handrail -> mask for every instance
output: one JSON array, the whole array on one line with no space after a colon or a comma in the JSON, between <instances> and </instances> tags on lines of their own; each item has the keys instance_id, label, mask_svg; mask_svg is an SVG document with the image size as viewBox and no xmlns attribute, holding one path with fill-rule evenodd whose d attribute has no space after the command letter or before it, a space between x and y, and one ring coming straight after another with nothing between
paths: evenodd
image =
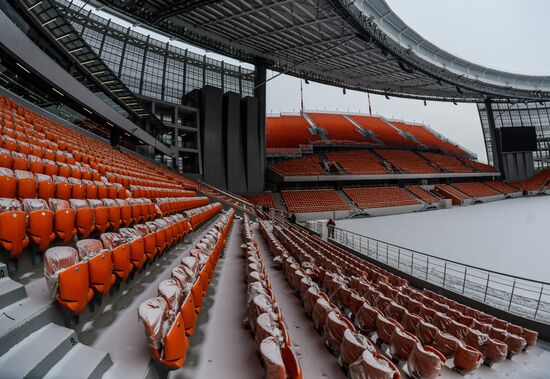
<instances>
[{"instance_id":1,"label":"handrail","mask_svg":"<svg viewBox=\"0 0 550 379\"><path fill-rule=\"evenodd\" d=\"M402 272L438 286L508 312L545 323L550 325L550 283L495 271L439 257L432 255L335 227L334 234L330 234L328 239L347 247L367 257L394 268ZM323 221L317 220L306 220L305 227L321 235L324 227Z\"/></svg>"},{"instance_id":2,"label":"handrail","mask_svg":"<svg viewBox=\"0 0 550 379\"><path fill-rule=\"evenodd\" d=\"M445 258L438 257L438 256L422 252L384 241L371 237L359 234L355 232L335 227L335 232L338 231L344 232L349 234L353 234L368 239L404 250L406 250L422 255L432 258L443 260L451 263L459 265L466 266L473 269L484 271L499 275L511 277L517 279L535 282L546 285L550 286L550 282L545 282L513 275L487 269L475 266L460 262L455 261Z\"/></svg>"}]
</instances>

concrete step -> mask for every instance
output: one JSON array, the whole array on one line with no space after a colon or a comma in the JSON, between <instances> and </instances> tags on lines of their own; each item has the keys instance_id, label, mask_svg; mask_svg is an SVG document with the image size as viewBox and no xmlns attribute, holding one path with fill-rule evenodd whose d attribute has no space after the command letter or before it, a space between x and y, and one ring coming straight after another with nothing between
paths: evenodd
<instances>
[{"instance_id":1,"label":"concrete step","mask_svg":"<svg viewBox=\"0 0 550 379\"><path fill-rule=\"evenodd\" d=\"M357 207L350 197L349 198L343 190L337 190L337 192L342 199L353 209L357 209Z\"/></svg>"},{"instance_id":2,"label":"concrete step","mask_svg":"<svg viewBox=\"0 0 550 379\"><path fill-rule=\"evenodd\" d=\"M11 379L28 378L41 378L68 352L78 343L77 336L73 330L51 323L33 333L10 349L7 353L0 357L0 370L2 377Z\"/></svg>"},{"instance_id":3,"label":"concrete step","mask_svg":"<svg viewBox=\"0 0 550 379\"><path fill-rule=\"evenodd\" d=\"M0 263L0 309L23 299L27 297L25 289L23 285L9 278L8 274L8 270L5 264Z\"/></svg>"},{"instance_id":4,"label":"concrete step","mask_svg":"<svg viewBox=\"0 0 550 379\"><path fill-rule=\"evenodd\" d=\"M7 352L11 348L23 340L28 336L50 323L63 324L63 318L50 296L39 296L40 294L32 293L37 290L27 285L26 290L28 296L9 305L0 309L0 356Z\"/></svg>"},{"instance_id":5,"label":"concrete step","mask_svg":"<svg viewBox=\"0 0 550 379\"><path fill-rule=\"evenodd\" d=\"M273 195L277 209L279 209L286 212L287 210L284 201L280 192L274 192Z\"/></svg>"},{"instance_id":6,"label":"concrete step","mask_svg":"<svg viewBox=\"0 0 550 379\"><path fill-rule=\"evenodd\" d=\"M92 348L81 343L77 343L69 352L50 369L44 377L44 379L99 379L112 365L112 361L108 353L97 349Z\"/></svg>"}]
</instances>

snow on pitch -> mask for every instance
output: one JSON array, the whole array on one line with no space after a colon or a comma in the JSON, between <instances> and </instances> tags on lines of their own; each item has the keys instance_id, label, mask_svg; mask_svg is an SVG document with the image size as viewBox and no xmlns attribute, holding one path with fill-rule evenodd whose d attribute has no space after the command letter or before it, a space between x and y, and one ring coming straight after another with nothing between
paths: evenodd
<instances>
[{"instance_id":1,"label":"snow on pitch","mask_svg":"<svg viewBox=\"0 0 550 379\"><path fill-rule=\"evenodd\" d=\"M495 271L548 282L550 263L550 196L513 199L471 206L455 207L449 209L398 215L337 221L337 226L357 233L440 257Z\"/></svg>"}]
</instances>

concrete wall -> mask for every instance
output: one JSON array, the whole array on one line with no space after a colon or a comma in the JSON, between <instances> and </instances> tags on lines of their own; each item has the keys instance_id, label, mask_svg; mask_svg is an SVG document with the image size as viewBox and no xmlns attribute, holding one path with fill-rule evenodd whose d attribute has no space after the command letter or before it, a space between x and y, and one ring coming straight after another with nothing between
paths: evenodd
<instances>
[{"instance_id":1,"label":"concrete wall","mask_svg":"<svg viewBox=\"0 0 550 379\"><path fill-rule=\"evenodd\" d=\"M223 97L223 132L226 157L227 189L232 192L240 194L247 192L247 183L245 157L245 143L243 133L241 126L240 95L237 93L228 92Z\"/></svg>"},{"instance_id":2,"label":"concrete wall","mask_svg":"<svg viewBox=\"0 0 550 379\"><path fill-rule=\"evenodd\" d=\"M518 153L503 153L503 171L505 178L509 181L515 181L524 180L531 177L535 174L534 170L533 153L531 152L522 152Z\"/></svg>"},{"instance_id":3,"label":"concrete wall","mask_svg":"<svg viewBox=\"0 0 550 379\"><path fill-rule=\"evenodd\" d=\"M262 157L262 135L258 121L258 102L256 98L246 97L241 100L241 123L242 133L244 138L243 142L246 150L245 156L247 176L248 193L260 193L264 191L265 177L265 166Z\"/></svg>"},{"instance_id":4,"label":"concrete wall","mask_svg":"<svg viewBox=\"0 0 550 379\"><path fill-rule=\"evenodd\" d=\"M203 155L206 159L203 159L203 172L204 182L223 189L227 189L227 177L225 159L225 151L223 135L222 99L223 95L221 89L210 86L205 86L200 91L200 120L201 148Z\"/></svg>"}]
</instances>

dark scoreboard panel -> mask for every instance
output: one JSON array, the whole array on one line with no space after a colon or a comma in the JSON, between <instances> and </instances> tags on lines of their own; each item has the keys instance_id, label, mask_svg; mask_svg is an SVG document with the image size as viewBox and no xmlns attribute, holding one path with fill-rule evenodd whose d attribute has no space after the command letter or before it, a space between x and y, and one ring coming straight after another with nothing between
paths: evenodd
<instances>
[{"instance_id":1,"label":"dark scoreboard panel","mask_svg":"<svg viewBox=\"0 0 550 379\"><path fill-rule=\"evenodd\" d=\"M537 139L536 132L534 127L503 127L497 129L498 138L500 139L503 152L520 152L537 151Z\"/></svg>"}]
</instances>

